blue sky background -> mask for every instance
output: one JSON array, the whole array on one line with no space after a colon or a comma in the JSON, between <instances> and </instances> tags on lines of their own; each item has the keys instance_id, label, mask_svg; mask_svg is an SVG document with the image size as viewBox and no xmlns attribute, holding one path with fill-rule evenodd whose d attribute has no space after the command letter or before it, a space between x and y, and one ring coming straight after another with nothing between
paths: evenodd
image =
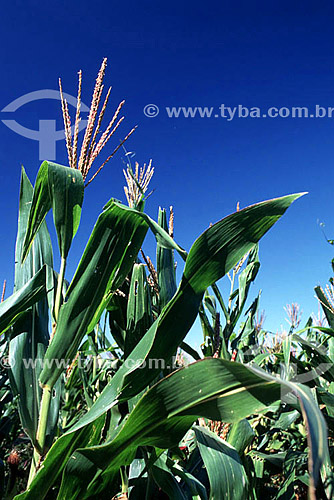
<instances>
[{"instance_id":1,"label":"blue sky background","mask_svg":"<svg viewBox=\"0 0 334 500\"><path fill-rule=\"evenodd\" d=\"M242 207L258 201L298 191L308 191L309 195L296 202L281 221L263 239L260 246L261 268L253 292L263 289L261 306L266 312L266 327L275 332L285 323L283 306L293 301L300 303L305 321L310 313L318 310L312 287L327 282L334 249L326 243L317 221L325 222L328 237L334 236L334 168L334 118L311 119L234 119L168 118L163 111L164 106L255 106L265 108L272 106L334 106L334 79L333 2L233 2L219 1L119 2L95 1L68 2L12 1L3 8L0 23L1 68L0 91L0 109L25 93L43 89L57 89L58 76L62 76L64 90L76 95L77 70L83 69L83 101L89 104L95 77L103 57L109 57L106 83L113 85L112 102L115 107L124 97L126 119L117 141L135 124L139 127L126 146L141 164L152 158L156 169L151 186L156 189L147 206L148 213L155 217L159 204L165 207L174 206L176 239L186 249L209 224L234 211L238 200ZM14 270L13 255L15 241L20 167L24 165L33 181L39 168L38 143L15 134L0 122L0 208L2 219L0 255L0 279L7 278L11 291ZM70 253L73 270L102 205L112 196L124 199L121 152L105 169L87 190L81 228ZM0 113L0 119L13 118L26 127L37 129L39 119L57 119L59 130L62 126L58 101L41 101L28 104L13 114ZM142 109L149 103L157 104L161 110L156 118L146 118ZM67 164L64 141L57 143L57 162Z\"/></svg>"}]
</instances>

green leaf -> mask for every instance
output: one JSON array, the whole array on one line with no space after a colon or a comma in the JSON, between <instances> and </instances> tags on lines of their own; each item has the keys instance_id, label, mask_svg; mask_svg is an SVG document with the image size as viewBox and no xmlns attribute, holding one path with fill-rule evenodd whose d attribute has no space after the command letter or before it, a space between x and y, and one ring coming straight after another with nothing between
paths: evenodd
<instances>
[{"instance_id":1,"label":"green leaf","mask_svg":"<svg viewBox=\"0 0 334 500\"><path fill-rule=\"evenodd\" d=\"M18 399L19 412L22 425L34 444L38 424L39 404L41 397L41 389L38 382L38 377L41 370L41 363L47 346L49 342L49 334L48 329L49 321L47 297L45 292L44 297L27 311L22 320L17 321L13 327L13 338L9 345L9 356L11 361L10 380L13 393ZM22 167L20 194L18 229L17 235L15 257L15 290L19 291L45 264L52 268L53 264L51 240L44 220L32 244L32 250L22 266L20 262L20 258L33 194L33 188ZM47 443L50 444L58 417L58 412L60 393L58 389L51 402L47 432Z\"/></svg>"},{"instance_id":2,"label":"green leaf","mask_svg":"<svg viewBox=\"0 0 334 500\"><path fill-rule=\"evenodd\" d=\"M123 365L106 387L92 407L67 434L60 438L54 446L59 446L59 469L63 461L61 448L72 433L86 426L120 401L125 401L142 391L155 377L160 369L153 369L149 361L159 359L169 360L195 320L205 289L219 279L235 265L245 253L250 250L272 225L276 222L289 206L299 195L292 195L257 204L231 215L211 227L198 238L190 251L181 283L176 294L162 312L159 318L152 326L130 355L132 361L131 366ZM246 416L251 412L259 409L259 400L252 398L253 389L241 391L241 395L247 394L250 399L243 406L236 399L228 412L222 414L220 406L215 412L215 399L211 399L210 410L207 417L217 420L231 421L231 416L237 420ZM48 489L57 475L57 471L50 469L46 458L43 469L39 471L32 485L38 484ZM168 445L166 440L174 438L177 430L179 434L193 421L189 416L180 422L173 419L168 420L175 432L164 431L164 444ZM277 394L274 381L268 392L261 387L260 398L270 397L272 402ZM140 435L145 436L140 421L132 420L134 432L140 427ZM214 373L210 378L206 370L204 379L210 384L210 391L214 390L211 381L216 379ZM115 450L114 459L123 463L123 452L119 454ZM192 408L192 415L202 415L205 409L197 406L195 414ZM238 363L232 363L232 370L250 370L245 367L238 368ZM177 388L183 404L185 400L182 388ZM162 419L160 412L164 406L158 403L159 423ZM140 407L138 402L127 423ZM131 438L132 448L136 449L136 441ZM193 387L193 377L187 383L189 387ZM174 380L175 373L164 380ZM324 431L319 420L320 433ZM256 406L251 406L251 401L256 402ZM86 264L90 265L90 258L88 258ZM227 401L223 397L217 401ZM95 290L95 284L89 288ZM223 360L212 360L216 362L223 362ZM224 381L220 387L226 387ZM88 307L91 301L83 306ZM238 390L234 396L240 395ZM152 415L150 410L146 415ZM80 320L77 325L80 329ZM115 462L113 466L119 466Z\"/></svg>"},{"instance_id":3,"label":"green leaf","mask_svg":"<svg viewBox=\"0 0 334 500\"><path fill-rule=\"evenodd\" d=\"M145 265L143 264L134 264L132 272L127 309L127 322L124 353L126 358L141 339L152 324L151 304L150 291L146 278Z\"/></svg>"},{"instance_id":4,"label":"green leaf","mask_svg":"<svg viewBox=\"0 0 334 500\"><path fill-rule=\"evenodd\" d=\"M176 294L129 356L132 364L124 364L108 384L90 410L81 420L81 425L85 425L113 406L116 400L126 401L140 392L157 376L161 368L160 362L156 367L155 361L163 359L169 361L184 338L195 320L204 292L208 288L205 276L202 283L199 274L200 270L209 274L214 284L228 270L227 261L232 268L239 260L241 256L256 244L258 240L278 219L299 195L291 195L286 197L271 200L254 205L229 216L205 231L196 241L190 251L182 280ZM88 286L90 277L82 290L79 289L77 301L86 313L92 303L90 292L95 294L96 284ZM71 330L82 332L82 316L77 312L73 316L73 321L64 328L68 335ZM80 276L84 274L85 269L92 264L93 251L87 255L87 248L82 261ZM112 210L123 210L127 213L136 215L141 218L142 214L117 204L111 204L110 208L101 215ZM60 338L59 342L61 350L69 338ZM67 358L63 351L59 350L59 358ZM109 256L110 250L106 249L104 257ZM82 300L86 293L88 298L87 302ZM46 377L41 378L41 382L46 383ZM101 241L100 233L97 241ZM68 343L72 342L71 336Z\"/></svg>"},{"instance_id":5,"label":"green leaf","mask_svg":"<svg viewBox=\"0 0 334 500\"><path fill-rule=\"evenodd\" d=\"M122 284L138 254L148 229L147 225L137 212L119 204L114 203L100 215L91 235L76 272L67 292L69 300L61 307L55 334L45 356L46 364L40 376L40 381L43 386L48 385L52 387L64 368L54 361L58 360L64 360L69 363L74 357L85 334L93 330L100 318L103 311L108 305L113 294Z\"/></svg>"},{"instance_id":6,"label":"green leaf","mask_svg":"<svg viewBox=\"0 0 334 500\"><path fill-rule=\"evenodd\" d=\"M22 262L26 258L36 234L50 209L53 208L53 215L61 257L66 259L73 238L77 230L79 225L83 200L84 185L82 176L80 171L50 162L44 161L41 166L37 175L25 238L22 251Z\"/></svg>"},{"instance_id":7,"label":"green leaf","mask_svg":"<svg viewBox=\"0 0 334 500\"><path fill-rule=\"evenodd\" d=\"M276 497L276 500L295 500L296 497L294 489L294 483L296 479L294 471L289 474L287 478L282 485Z\"/></svg>"},{"instance_id":8,"label":"green leaf","mask_svg":"<svg viewBox=\"0 0 334 500\"><path fill-rule=\"evenodd\" d=\"M257 297L256 297L246 313L247 314L247 318L243 326L240 334L233 340L232 344L232 348L237 348L242 355L245 362L248 362L252 360L254 356L253 355L250 348L257 344L257 331L254 324L254 320L256 316L258 309L261 291L260 291ZM242 351L247 351L243 355ZM258 362L260 362L258 357Z\"/></svg>"},{"instance_id":9,"label":"green leaf","mask_svg":"<svg viewBox=\"0 0 334 500\"><path fill-rule=\"evenodd\" d=\"M167 249L158 243L157 246L157 270L159 289L159 304L161 310L168 303L175 293L177 288L176 282L175 271L174 253L172 249ZM166 211L159 208L158 223L167 233L168 229Z\"/></svg>"},{"instance_id":10,"label":"green leaf","mask_svg":"<svg viewBox=\"0 0 334 500\"><path fill-rule=\"evenodd\" d=\"M51 268L53 267L53 259L51 241L45 221L41 225L38 239L36 239L31 258L27 259L21 265L21 258L23 243L28 223L33 194L33 188L29 180L23 167L22 166L20 187L18 223L15 254L15 281L14 290L17 291L30 280L45 263Z\"/></svg>"},{"instance_id":11,"label":"green leaf","mask_svg":"<svg viewBox=\"0 0 334 500\"><path fill-rule=\"evenodd\" d=\"M232 425L231 429L228 434L227 441L230 445L234 447L237 451L240 454L244 453L245 449L250 445L255 436L255 432L248 421L249 420L243 419L238 422Z\"/></svg>"},{"instance_id":12,"label":"green leaf","mask_svg":"<svg viewBox=\"0 0 334 500\"><path fill-rule=\"evenodd\" d=\"M48 460L48 474L49 476L43 484L40 483L36 491L35 485L37 484L36 478L33 482L30 487L27 488L26 492L16 496L15 499L30 498L35 500L37 498L44 498L47 492L45 486L50 479L58 476L61 471L76 447L88 445L96 440L96 436L100 434L101 435L103 425L105 421L105 417L103 416L92 424L83 429L77 433L72 433L71 436L67 436L67 439L60 442L60 438L55 442L47 454ZM59 458L60 457L64 462L58 471L57 469ZM41 472L45 468L41 467L38 472L38 476L41 477Z\"/></svg>"},{"instance_id":13,"label":"green leaf","mask_svg":"<svg viewBox=\"0 0 334 500\"><path fill-rule=\"evenodd\" d=\"M305 340L297 334L292 334L292 340L298 342L308 356L308 360L314 368L312 371L299 376L301 381L301 377L305 377L305 382L321 376L330 382L334 382L334 367L332 362L330 358L326 355L325 350L323 346L318 346Z\"/></svg>"},{"instance_id":14,"label":"green leaf","mask_svg":"<svg viewBox=\"0 0 334 500\"><path fill-rule=\"evenodd\" d=\"M239 286L238 295L239 311L243 311L242 310L247 298L250 285L255 279L258 273L260 267L260 263L258 259L258 246L257 244L251 253L250 253L246 267L241 273L239 277Z\"/></svg>"},{"instance_id":15,"label":"green leaf","mask_svg":"<svg viewBox=\"0 0 334 500\"><path fill-rule=\"evenodd\" d=\"M248 498L248 481L246 473L236 449L221 439L215 434L204 427L194 426L195 433L200 453L207 471L210 483L210 499L215 500L219 500L225 498L229 499L232 498L236 500L243 500Z\"/></svg>"},{"instance_id":16,"label":"green leaf","mask_svg":"<svg viewBox=\"0 0 334 500\"><path fill-rule=\"evenodd\" d=\"M314 289L322 308L331 329L334 329L334 313L332 305L329 302L321 287L319 286L318 286Z\"/></svg>"},{"instance_id":17,"label":"green leaf","mask_svg":"<svg viewBox=\"0 0 334 500\"><path fill-rule=\"evenodd\" d=\"M44 298L47 291L46 287L47 267L45 264L28 282L4 301L5 302L0 303L0 333L2 333L8 329L21 315L25 314L26 310L40 300Z\"/></svg>"},{"instance_id":18,"label":"green leaf","mask_svg":"<svg viewBox=\"0 0 334 500\"><path fill-rule=\"evenodd\" d=\"M205 289L217 281L229 271L251 249L285 212L292 202L299 198L303 194L294 194L256 204L239 211L214 224L197 239L190 250L186 263L184 277L189 283L195 293L204 293Z\"/></svg>"},{"instance_id":19,"label":"green leaf","mask_svg":"<svg viewBox=\"0 0 334 500\"><path fill-rule=\"evenodd\" d=\"M188 497L186 496L181 487L172 473L166 464L167 457L165 453L164 455L158 458L150 469L153 478L156 483L166 495L174 500L187 500Z\"/></svg>"},{"instance_id":20,"label":"green leaf","mask_svg":"<svg viewBox=\"0 0 334 500\"><path fill-rule=\"evenodd\" d=\"M157 446L162 449L174 446L179 442L196 418L203 417L226 422L236 422L254 413L260 412L270 404L280 398L282 388L292 391L297 395L302 404L303 412L309 431L309 443L311 451L310 474L316 482L320 467L328 454L326 426L320 411L308 388L300 385L278 379L261 370L221 359L208 358L176 371L153 386L140 400L112 441L103 445L77 449L76 456L68 462L67 471L75 471L75 464L79 454L90 461L91 476L87 475L87 483L80 485L83 492L96 473L92 465L99 469L99 483L103 483L109 476L113 477L121 465L130 464L134 457L138 446ZM57 440L43 462L43 467L38 472L28 492L18 498L31 499L38 493L41 497L47 492L65 466L65 449L67 457L74 436L93 419L87 419L87 414L69 431ZM98 497L101 493L97 484L92 483L86 493ZM71 476L65 473L62 488L71 483Z\"/></svg>"},{"instance_id":21,"label":"green leaf","mask_svg":"<svg viewBox=\"0 0 334 500\"><path fill-rule=\"evenodd\" d=\"M173 249L177 251L183 260L186 260L187 256L187 252L175 242L175 241L168 233L168 232L155 221L146 214L140 211L136 211L143 219L148 225L155 237L157 242L162 248L169 249ZM104 210L110 207L114 203L116 203L113 198L105 205ZM122 205L119 203L120 206L124 206Z\"/></svg>"},{"instance_id":22,"label":"green leaf","mask_svg":"<svg viewBox=\"0 0 334 500\"><path fill-rule=\"evenodd\" d=\"M201 359L201 357L196 350L191 347L190 345L185 342L182 342L180 346L186 353L193 357L194 361L195 359L196 361Z\"/></svg>"},{"instance_id":23,"label":"green leaf","mask_svg":"<svg viewBox=\"0 0 334 500\"><path fill-rule=\"evenodd\" d=\"M57 497L57 500L65 500L69 499L73 500L77 499L82 500L85 498L84 493L82 490L82 483L85 483L90 474L95 475L96 469L84 456L75 454L68 458L73 458L69 462L69 472L73 481L65 483L65 487L61 488ZM101 437L105 423L105 416L101 416L95 423L87 428L88 432L84 435L81 435L81 441L86 443L87 446L93 445L101 439ZM71 471L72 464L74 466Z\"/></svg>"},{"instance_id":24,"label":"green leaf","mask_svg":"<svg viewBox=\"0 0 334 500\"><path fill-rule=\"evenodd\" d=\"M162 311L159 317L133 351L130 356L133 361L131 369L122 368L119 377L124 376L123 391L122 397L126 398L131 397L142 390L158 373L159 369L154 370L149 360L164 359L168 361L174 354L195 321L202 298L206 289L221 278L238 262L243 255L249 251L283 214L292 202L301 195L291 195L285 197L263 202L244 209L229 216L207 229L195 242L190 250L181 282L176 293L173 298ZM145 361L146 365L135 370L135 360ZM173 335L168 334L173 330Z\"/></svg>"},{"instance_id":25,"label":"green leaf","mask_svg":"<svg viewBox=\"0 0 334 500\"><path fill-rule=\"evenodd\" d=\"M275 424L275 428L276 427L283 430L287 430L297 419L300 415L299 411L295 410L292 411L282 412L279 418Z\"/></svg>"},{"instance_id":26,"label":"green leaf","mask_svg":"<svg viewBox=\"0 0 334 500\"><path fill-rule=\"evenodd\" d=\"M188 488L193 500L207 500L207 495L205 486L199 481L200 480L179 464L175 462L168 458L167 463L169 465L170 469L175 475L180 477Z\"/></svg>"},{"instance_id":27,"label":"green leaf","mask_svg":"<svg viewBox=\"0 0 334 500\"><path fill-rule=\"evenodd\" d=\"M233 309L230 315L230 320L227 324L224 330L224 337L229 338L238 322L243 312L244 308L249 292L250 286L255 279L258 273L260 267L260 263L258 259L258 244L251 251L245 268L240 274L238 278L239 286L236 292L238 300L237 300Z\"/></svg>"},{"instance_id":28,"label":"green leaf","mask_svg":"<svg viewBox=\"0 0 334 500\"><path fill-rule=\"evenodd\" d=\"M107 307L110 333L120 349L124 352L125 345L126 329L127 317L126 319L127 307L127 295L123 296L117 295L115 294L112 298L110 302Z\"/></svg>"}]
</instances>

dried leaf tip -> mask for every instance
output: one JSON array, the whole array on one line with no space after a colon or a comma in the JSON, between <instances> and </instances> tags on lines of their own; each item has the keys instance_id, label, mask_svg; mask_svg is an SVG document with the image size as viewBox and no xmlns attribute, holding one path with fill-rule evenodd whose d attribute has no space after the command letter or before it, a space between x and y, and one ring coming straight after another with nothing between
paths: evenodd
<instances>
[{"instance_id":1,"label":"dried leaf tip","mask_svg":"<svg viewBox=\"0 0 334 500\"><path fill-rule=\"evenodd\" d=\"M1 298L1 304L4 300L6 289L6 282L7 284L6 278L3 283L2 293Z\"/></svg>"},{"instance_id":2,"label":"dried leaf tip","mask_svg":"<svg viewBox=\"0 0 334 500\"><path fill-rule=\"evenodd\" d=\"M170 206L170 210L169 225L169 235L172 239L174 236L174 215L173 206Z\"/></svg>"}]
</instances>

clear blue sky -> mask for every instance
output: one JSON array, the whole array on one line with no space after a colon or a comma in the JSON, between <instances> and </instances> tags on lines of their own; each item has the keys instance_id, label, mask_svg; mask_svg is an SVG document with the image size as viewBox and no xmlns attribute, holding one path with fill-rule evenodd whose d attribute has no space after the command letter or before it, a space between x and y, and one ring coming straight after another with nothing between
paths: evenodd
<instances>
[{"instance_id":1,"label":"clear blue sky","mask_svg":"<svg viewBox=\"0 0 334 500\"><path fill-rule=\"evenodd\" d=\"M298 201L263 240L260 247L261 271L253 290L263 289L262 306L266 311L266 327L277 331L284 322L283 306L292 301L300 302L305 318L318 307L312 290L315 285L326 282L334 249L326 243L317 223L318 219L325 222L329 238L334 236L334 118L314 119L235 119L167 118L164 106L255 106L265 108L272 106L334 106L334 63L333 2L228 2L224 1L110 2L14 1L2 9L0 24L1 59L0 110L22 94L42 89L57 89L58 76L62 77L65 91L75 94L77 70L83 69L84 85L83 100L88 104L97 71L103 57L108 57L107 83L113 85L112 102L116 106L121 99L126 98L124 134L137 123L138 129L127 145L140 163L153 159L156 170L152 185L156 189L148 204L148 213L156 217L158 205L175 207L175 239L188 250L191 243L209 224L234 211L238 200L242 207L258 201L298 191L309 191L309 195ZM2 217L0 256L0 279L7 278L11 288L13 280L13 254L15 239L20 165L24 164L31 179L35 178L39 166L38 143L15 134L0 122L0 209ZM73 263L77 260L101 207L112 196L124 199L121 154L119 154L87 190L81 229L70 252ZM13 118L28 128L37 129L39 119L57 119L60 130L61 120L58 103L53 100L26 104L12 116L0 112L0 119ZM142 109L149 103L158 105L161 111L157 118L146 118ZM57 142L57 163L66 163L65 142Z\"/></svg>"}]
</instances>

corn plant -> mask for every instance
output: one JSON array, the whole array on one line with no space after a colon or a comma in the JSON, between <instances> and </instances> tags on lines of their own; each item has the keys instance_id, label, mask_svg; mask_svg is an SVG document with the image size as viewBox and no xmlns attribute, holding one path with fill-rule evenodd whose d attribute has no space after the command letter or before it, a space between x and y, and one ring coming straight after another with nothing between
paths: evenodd
<instances>
[{"instance_id":1,"label":"corn plant","mask_svg":"<svg viewBox=\"0 0 334 500\"><path fill-rule=\"evenodd\" d=\"M127 169L126 205L112 198L102 208L73 277L67 276L68 256L72 241L79 228L84 195L87 174L99 153L121 122L118 109L103 134L98 135L109 97L109 91L98 116L105 65L104 61L97 80L80 155L78 151L78 125L80 118L81 74L79 78L78 104L73 141L67 103L63 101L69 167L45 161L40 168L33 188L23 169L21 179L19 217L15 263L15 286L13 294L0 304L0 331L8 338L11 388L18 402L21 424L34 447L27 489L16 499L56 498L60 499L127 498L164 498L232 498L257 498L253 479L257 475L254 457L246 454L253 432L246 417L261 418L279 401L284 390L307 429L309 495L314 500L320 475L328 464L327 427L310 388L245 362L245 355L233 361L230 350L237 349L242 353L250 336L251 320L237 336L235 330L244 309L250 284L255 278L258 267L257 243L301 194L290 195L258 203L223 218L202 233L187 252L174 240L172 219L168 228L166 211L160 210L157 222L145 213L147 188L153 173L152 167ZM215 283L232 270L235 279L239 263L248 257L247 265L240 275L238 289L226 307ZM199 314L209 340L204 359L183 341ZM61 262L59 272L54 271L51 241L44 218L51 209L57 237L57 251ZM156 265L141 251L148 231L153 231L157 244ZM224 441L208 428L208 422L231 424L228 441ZM173 361L180 347L195 357L195 362L180 368ZM208 290L212 286L226 319L225 328L221 326ZM181 280L177 284L174 257L176 253L184 264ZM198 465L204 463L207 473L204 478ZM214 324L207 318L204 306L211 312ZM190 454L187 460L182 454L186 448Z\"/></svg>"}]
</instances>

